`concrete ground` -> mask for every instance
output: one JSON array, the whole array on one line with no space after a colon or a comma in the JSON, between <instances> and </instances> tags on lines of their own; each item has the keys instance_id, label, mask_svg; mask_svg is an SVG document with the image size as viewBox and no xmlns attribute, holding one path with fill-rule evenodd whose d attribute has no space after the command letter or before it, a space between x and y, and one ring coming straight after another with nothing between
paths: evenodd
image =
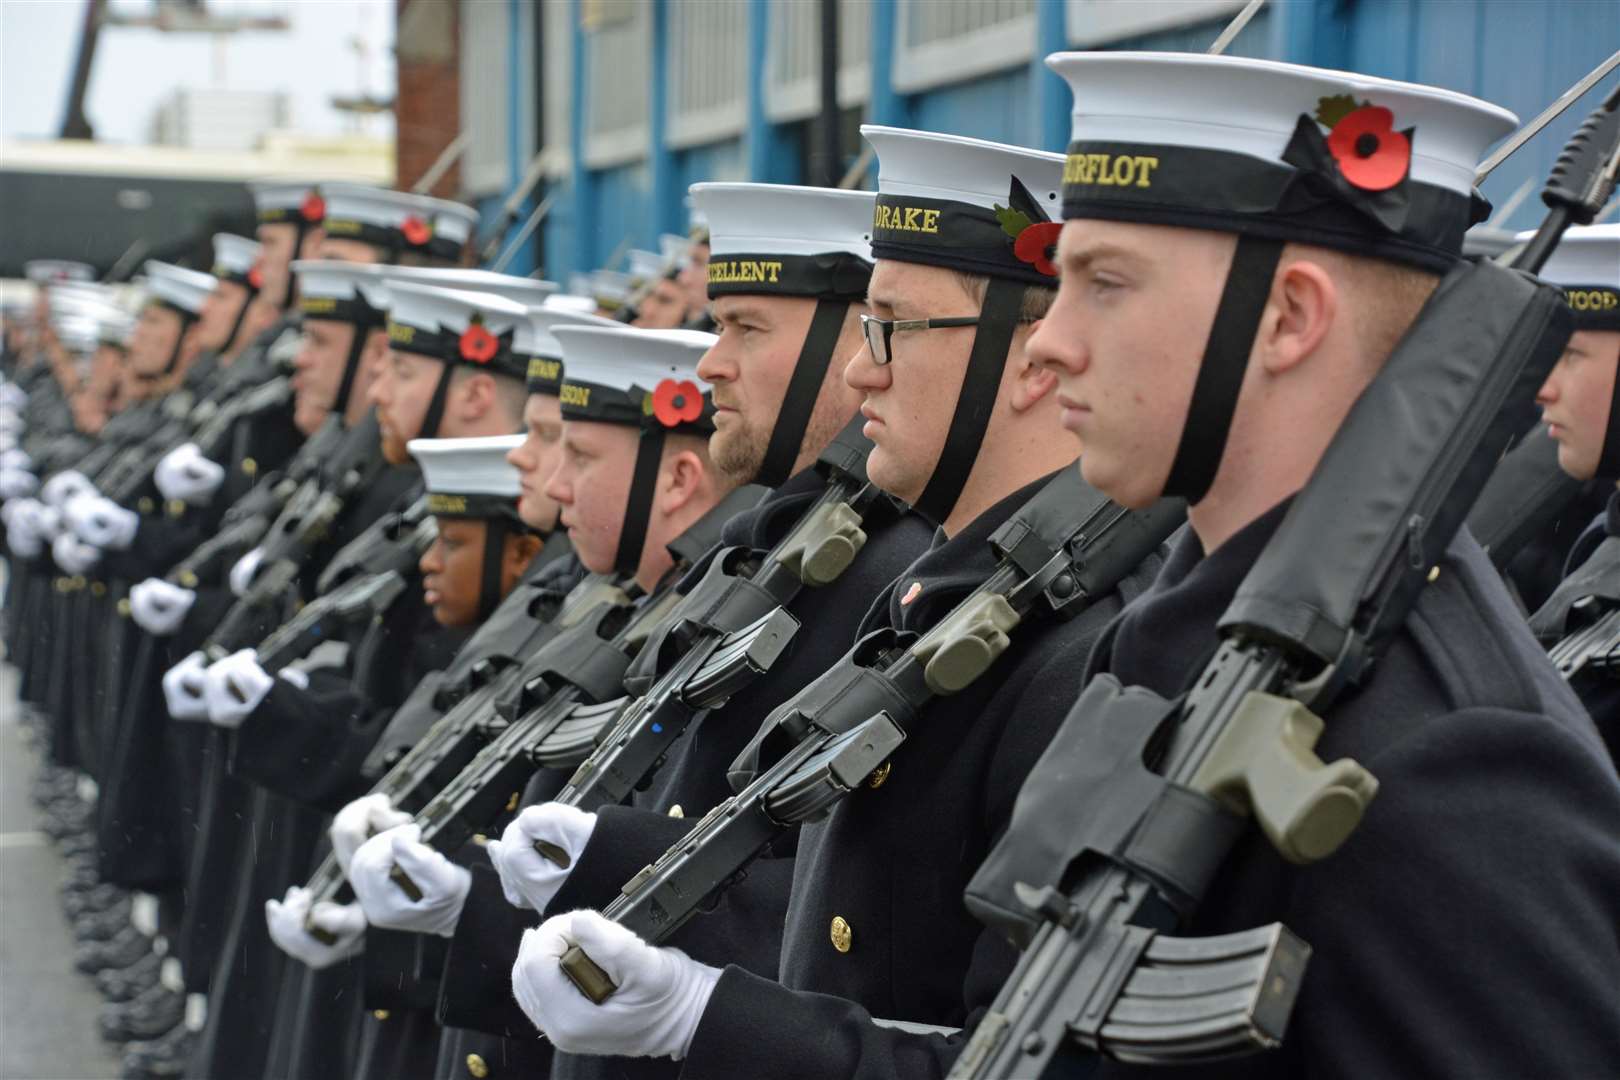
<instances>
[{"instance_id":1,"label":"concrete ground","mask_svg":"<svg viewBox=\"0 0 1620 1080\"><path fill-rule=\"evenodd\" d=\"M119 1076L119 1058L96 1034L96 1020L101 1000L91 979L72 970L73 938L58 904L58 886L64 865L44 835L36 831L38 815L28 796L37 760L20 729L15 671L0 663L0 1080L97 1080Z\"/></svg>"}]
</instances>

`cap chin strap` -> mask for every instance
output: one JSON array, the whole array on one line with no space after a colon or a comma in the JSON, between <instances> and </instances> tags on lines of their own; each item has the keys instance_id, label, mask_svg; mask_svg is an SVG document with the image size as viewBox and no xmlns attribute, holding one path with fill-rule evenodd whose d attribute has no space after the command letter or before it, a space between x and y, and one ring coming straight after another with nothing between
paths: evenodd
<instances>
[{"instance_id":1,"label":"cap chin strap","mask_svg":"<svg viewBox=\"0 0 1620 1080\"><path fill-rule=\"evenodd\" d=\"M332 412L340 418L345 414L354 383L357 377L366 340L372 329L376 328L376 322L354 323L354 335L347 355L343 374Z\"/></svg>"},{"instance_id":2,"label":"cap chin strap","mask_svg":"<svg viewBox=\"0 0 1620 1080\"><path fill-rule=\"evenodd\" d=\"M503 598L502 591L505 545L510 529L508 521L501 517L490 517L485 519L485 537L478 612L478 620L481 624L492 614Z\"/></svg>"},{"instance_id":3,"label":"cap chin strap","mask_svg":"<svg viewBox=\"0 0 1620 1080\"><path fill-rule=\"evenodd\" d=\"M245 320L246 314L258 291L247 285L247 294L239 309L225 343L219 351L224 353L235 340Z\"/></svg>"},{"instance_id":4,"label":"cap chin strap","mask_svg":"<svg viewBox=\"0 0 1620 1080\"><path fill-rule=\"evenodd\" d=\"M848 300L817 299L813 317L791 377L761 465L752 482L769 487L777 487L790 476L803 446L803 441L851 304Z\"/></svg>"},{"instance_id":5,"label":"cap chin strap","mask_svg":"<svg viewBox=\"0 0 1620 1080\"><path fill-rule=\"evenodd\" d=\"M454 364L445 363L417 436L426 439L437 438L447 401L447 397L454 370Z\"/></svg>"},{"instance_id":6,"label":"cap chin strap","mask_svg":"<svg viewBox=\"0 0 1620 1080\"><path fill-rule=\"evenodd\" d=\"M1609 409L1605 436L1596 471L1596 477L1611 480L1620 480L1620 369L1617 369Z\"/></svg>"},{"instance_id":7,"label":"cap chin strap","mask_svg":"<svg viewBox=\"0 0 1620 1080\"><path fill-rule=\"evenodd\" d=\"M162 372L156 379L167 378L173 374L178 364L185 342L186 333L197 321L197 315L178 308L173 308L180 315L180 329L174 346Z\"/></svg>"},{"instance_id":8,"label":"cap chin strap","mask_svg":"<svg viewBox=\"0 0 1620 1080\"><path fill-rule=\"evenodd\" d=\"M1165 485L1164 495L1185 498L1190 505L1202 500L1213 483L1223 455L1252 348L1283 247L1282 241L1240 235L1199 369L1181 439Z\"/></svg>"},{"instance_id":9,"label":"cap chin strap","mask_svg":"<svg viewBox=\"0 0 1620 1080\"><path fill-rule=\"evenodd\" d=\"M301 258L301 247L310 225L299 210L295 215L295 237L287 273L287 284L282 311L286 314L296 313L298 307L296 292L296 280L290 268L290 263Z\"/></svg>"},{"instance_id":10,"label":"cap chin strap","mask_svg":"<svg viewBox=\"0 0 1620 1080\"><path fill-rule=\"evenodd\" d=\"M615 571L632 576L639 567L647 534L660 464L665 441L665 430L660 428L645 428L641 431L630 489L614 564Z\"/></svg>"},{"instance_id":11,"label":"cap chin strap","mask_svg":"<svg viewBox=\"0 0 1620 1080\"><path fill-rule=\"evenodd\" d=\"M998 394L998 389L1016 327L1025 284L1005 278L990 277L958 399L941 453L929 480L913 508L927 520L942 525L954 507L978 455Z\"/></svg>"}]
</instances>

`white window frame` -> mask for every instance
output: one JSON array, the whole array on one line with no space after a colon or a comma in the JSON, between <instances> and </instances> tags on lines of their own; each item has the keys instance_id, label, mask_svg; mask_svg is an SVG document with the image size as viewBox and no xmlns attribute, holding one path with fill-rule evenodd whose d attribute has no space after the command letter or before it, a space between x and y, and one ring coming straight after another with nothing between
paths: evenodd
<instances>
[{"instance_id":1,"label":"white window frame","mask_svg":"<svg viewBox=\"0 0 1620 1080\"><path fill-rule=\"evenodd\" d=\"M471 4L461 6L460 49L460 129L474 134L461 163L461 190L470 197L486 196L504 191L508 183L508 128L511 106L508 64L507 37L510 32L506 4ZM495 125L491 138L485 125ZM489 142L481 142L477 135L484 134Z\"/></svg>"},{"instance_id":2,"label":"white window frame","mask_svg":"<svg viewBox=\"0 0 1620 1080\"><path fill-rule=\"evenodd\" d=\"M542 105L545 143L543 150L542 175L554 179L565 177L572 171L573 87L574 51L576 28L571 4L566 0L548 0L538 5L542 20L543 57L529 66L533 76L530 87L541 86L544 98ZM532 36L528 48L533 55Z\"/></svg>"},{"instance_id":3,"label":"white window frame","mask_svg":"<svg viewBox=\"0 0 1620 1080\"><path fill-rule=\"evenodd\" d=\"M749 92L748 77L748 35L751 4L732 1L725 4L725 11L736 14L741 29L740 48L735 58L741 75L740 92L734 101L705 108L682 112L675 89L684 84L687 65L693 56L690 51L680 46L684 36L674 24L695 10L694 4L712 4L718 0L688 0L670 5L667 16L670 21L669 85L665 96L670 108L665 134L666 144L678 149L707 144L739 136L746 130Z\"/></svg>"},{"instance_id":4,"label":"white window frame","mask_svg":"<svg viewBox=\"0 0 1620 1080\"><path fill-rule=\"evenodd\" d=\"M584 141L584 165L593 170L612 168L647 159L650 150L652 97L651 78L651 60L653 47L652 6L650 1L632 6L615 2L604 4L604 11L614 18L585 33L585 61L586 129ZM595 66L599 59L595 47L599 35L619 27L633 24L644 47L645 68L639 67L625 75L641 74L644 83L645 105L640 122L627 127L606 131L595 131L591 115L597 99L594 89L596 83Z\"/></svg>"},{"instance_id":5,"label":"white window frame","mask_svg":"<svg viewBox=\"0 0 1620 1080\"><path fill-rule=\"evenodd\" d=\"M892 80L894 89L902 93L912 93L961 82L1028 63L1034 56L1037 35L1036 16L1033 12L995 26L951 39L913 46L906 43L910 40L910 20L921 5L962 0L897 0L895 46Z\"/></svg>"},{"instance_id":6,"label":"white window frame","mask_svg":"<svg viewBox=\"0 0 1620 1080\"><path fill-rule=\"evenodd\" d=\"M1066 32L1069 45L1079 47L1092 47L1214 20L1234 13L1244 6L1245 0L1079 0L1066 0Z\"/></svg>"},{"instance_id":7,"label":"white window frame","mask_svg":"<svg viewBox=\"0 0 1620 1080\"><path fill-rule=\"evenodd\" d=\"M775 0L768 7L770 23L767 28L767 46L764 86L764 107L767 118L776 124L808 119L820 112L819 69L790 82L779 80L777 70L782 61L782 50L790 46L789 36L779 31L779 15L788 5L802 4L806 0ZM840 108L851 108L866 104L871 94L871 65L869 56L857 63L848 63L841 54L837 83L837 97ZM863 2L841 4L839 33L842 41L851 33L866 41L870 40L870 4ZM851 13L867 13L867 18L858 30L850 30L845 24ZM816 53L819 58L819 36Z\"/></svg>"}]
</instances>

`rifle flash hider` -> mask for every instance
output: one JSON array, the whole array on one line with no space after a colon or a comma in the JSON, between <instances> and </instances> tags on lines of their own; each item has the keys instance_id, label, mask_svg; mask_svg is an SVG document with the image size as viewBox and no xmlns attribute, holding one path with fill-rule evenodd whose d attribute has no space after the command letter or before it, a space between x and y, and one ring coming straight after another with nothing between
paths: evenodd
<instances>
[{"instance_id":1,"label":"rifle flash hider","mask_svg":"<svg viewBox=\"0 0 1620 1080\"><path fill-rule=\"evenodd\" d=\"M1378 780L1351 758L1324 764L1313 750L1324 728L1324 721L1295 699L1252 691L1245 696L1234 717L1192 779L1190 787L1211 796L1238 813L1251 813L1279 853L1291 863L1305 865L1332 854L1355 829L1378 790Z\"/></svg>"},{"instance_id":2,"label":"rifle flash hider","mask_svg":"<svg viewBox=\"0 0 1620 1080\"><path fill-rule=\"evenodd\" d=\"M823 505L797 531L799 536L784 548L780 561L808 587L822 587L837 579L847 570L867 541L860 514L848 504L840 502Z\"/></svg>"}]
</instances>

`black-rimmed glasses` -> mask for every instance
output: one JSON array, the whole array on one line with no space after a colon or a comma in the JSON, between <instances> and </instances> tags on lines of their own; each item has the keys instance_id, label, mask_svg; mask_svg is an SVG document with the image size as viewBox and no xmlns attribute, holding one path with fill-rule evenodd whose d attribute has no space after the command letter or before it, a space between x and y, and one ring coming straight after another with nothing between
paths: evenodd
<instances>
[{"instance_id":1,"label":"black-rimmed glasses","mask_svg":"<svg viewBox=\"0 0 1620 1080\"><path fill-rule=\"evenodd\" d=\"M976 326L980 321L980 316L901 320L885 319L863 314L860 318L863 335L876 365L887 365L892 360L891 339L895 332Z\"/></svg>"}]
</instances>

